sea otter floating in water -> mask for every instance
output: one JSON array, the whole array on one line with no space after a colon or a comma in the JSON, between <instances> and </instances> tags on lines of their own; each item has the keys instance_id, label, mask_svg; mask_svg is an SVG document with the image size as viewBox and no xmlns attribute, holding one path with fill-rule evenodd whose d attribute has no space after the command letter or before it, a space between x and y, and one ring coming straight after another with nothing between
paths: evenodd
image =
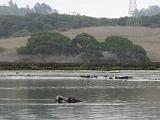
<instances>
[{"instance_id":1,"label":"sea otter floating in water","mask_svg":"<svg viewBox=\"0 0 160 120\"><path fill-rule=\"evenodd\" d=\"M56 102L59 103L74 103L83 102L73 97L65 98L62 96L58 95L56 98Z\"/></svg>"}]
</instances>

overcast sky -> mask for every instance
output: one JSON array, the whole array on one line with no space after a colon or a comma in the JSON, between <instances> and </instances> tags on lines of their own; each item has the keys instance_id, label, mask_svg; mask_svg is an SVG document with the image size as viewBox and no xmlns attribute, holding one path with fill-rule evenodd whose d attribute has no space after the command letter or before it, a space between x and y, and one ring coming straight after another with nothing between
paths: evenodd
<instances>
[{"instance_id":1,"label":"overcast sky","mask_svg":"<svg viewBox=\"0 0 160 120\"><path fill-rule=\"evenodd\" d=\"M122 16L126 16L128 15L128 11L129 1L131 0L12 0L15 2L20 6L18 7L23 7L27 4L31 6L35 5L33 4L38 2L40 3L44 2L56 9L61 13L66 13L77 12L81 14L82 15L92 16L97 17L104 17L113 18ZM138 8L138 9L145 8L146 8L151 5L159 5L160 7L160 0L137 0ZM0 0L0 5L7 5L7 4L9 0Z\"/></svg>"}]
</instances>

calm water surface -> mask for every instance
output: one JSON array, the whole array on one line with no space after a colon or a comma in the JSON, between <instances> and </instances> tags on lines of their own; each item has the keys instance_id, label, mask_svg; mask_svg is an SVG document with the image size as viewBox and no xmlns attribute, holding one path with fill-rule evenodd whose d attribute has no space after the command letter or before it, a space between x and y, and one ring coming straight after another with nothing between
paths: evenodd
<instances>
[{"instance_id":1,"label":"calm water surface","mask_svg":"<svg viewBox=\"0 0 160 120\"><path fill-rule=\"evenodd\" d=\"M160 120L160 71L112 71L108 72L100 71L0 71L0 120L65 120L63 119L70 120ZM54 100L57 95L61 95L65 97L72 96L84 101L82 103L70 104L65 103L61 104L57 104ZM111 77L118 76L123 76L125 75L134 77L133 79L125 80L111 80L104 77L106 75ZM97 78L86 79L79 77L82 75L95 75L99 77Z\"/></svg>"}]
</instances>

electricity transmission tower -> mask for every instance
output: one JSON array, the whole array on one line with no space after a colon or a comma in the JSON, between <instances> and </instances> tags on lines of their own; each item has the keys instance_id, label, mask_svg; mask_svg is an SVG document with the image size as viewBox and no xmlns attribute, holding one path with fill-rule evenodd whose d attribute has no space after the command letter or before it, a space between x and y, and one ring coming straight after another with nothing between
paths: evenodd
<instances>
[{"instance_id":1,"label":"electricity transmission tower","mask_svg":"<svg viewBox=\"0 0 160 120\"><path fill-rule=\"evenodd\" d=\"M135 26L139 25L139 22L137 14L138 11L137 6L136 0L130 0L129 8L128 15L129 19L128 17L128 26Z\"/></svg>"}]
</instances>

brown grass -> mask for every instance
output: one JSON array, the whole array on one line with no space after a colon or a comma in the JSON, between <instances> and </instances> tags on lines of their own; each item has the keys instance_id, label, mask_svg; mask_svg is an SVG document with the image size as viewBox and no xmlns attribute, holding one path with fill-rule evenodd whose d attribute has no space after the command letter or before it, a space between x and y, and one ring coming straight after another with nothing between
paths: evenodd
<instances>
[{"instance_id":1,"label":"brown grass","mask_svg":"<svg viewBox=\"0 0 160 120\"><path fill-rule=\"evenodd\" d=\"M145 41L149 40L150 41L153 36L156 40L158 39L154 37L159 37L160 39L160 28L154 28L138 27L120 27L122 26L112 27L113 26L109 27L108 26L106 27L92 27L88 28L74 29L68 30L70 31L63 32L61 33L71 38L75 37L77 34L84 33L88 33L96 37L97 39L102 40L103 40L107 37L113 35L118 35L131 38L131 39L138 40L140 37L140 40L145 40Z\"/></svg>"},{"instance_id":2,"label":"brown grass","mask_svg":"<svg viewBox=\"0 0 160 120\"><path fill-rule=\"evenodd\" d=\"M29 37L18 37L14 38L6 38L0 39L0 47L8 49L11 49L16 48L21 46L25 46Z\"/></svg>"},{"instance_id":3,"label":"brown grass","mask_svg":"<svg viewBox=\"0 0 160 120\"><path fill-rule=\"evenodd\" d=\"M142 46L147 52L148 57L152 60L150 61L159 62L160 60L160 41L154 41L156 42L150 41L149 42L143 41L137 41L139 42L134 42L137 44Z\"/></svg>"},{"instance_id":4,"label":"brown grass","mask_svg":"<svg viewBox=\"0 0 160 120\"><path fill-rule=\"evenodd\" d=\"M18 60L22 58L20 57L24 57L19 55L18 55L16 51L16 48L23 46L25 46L29 37L17 37L15 38L6 38L0 39L0 48L1 48L5 49L1 52L0 53L0 61L6 61L11 62L20 61Z\"/></svg>"}]
</instances>

